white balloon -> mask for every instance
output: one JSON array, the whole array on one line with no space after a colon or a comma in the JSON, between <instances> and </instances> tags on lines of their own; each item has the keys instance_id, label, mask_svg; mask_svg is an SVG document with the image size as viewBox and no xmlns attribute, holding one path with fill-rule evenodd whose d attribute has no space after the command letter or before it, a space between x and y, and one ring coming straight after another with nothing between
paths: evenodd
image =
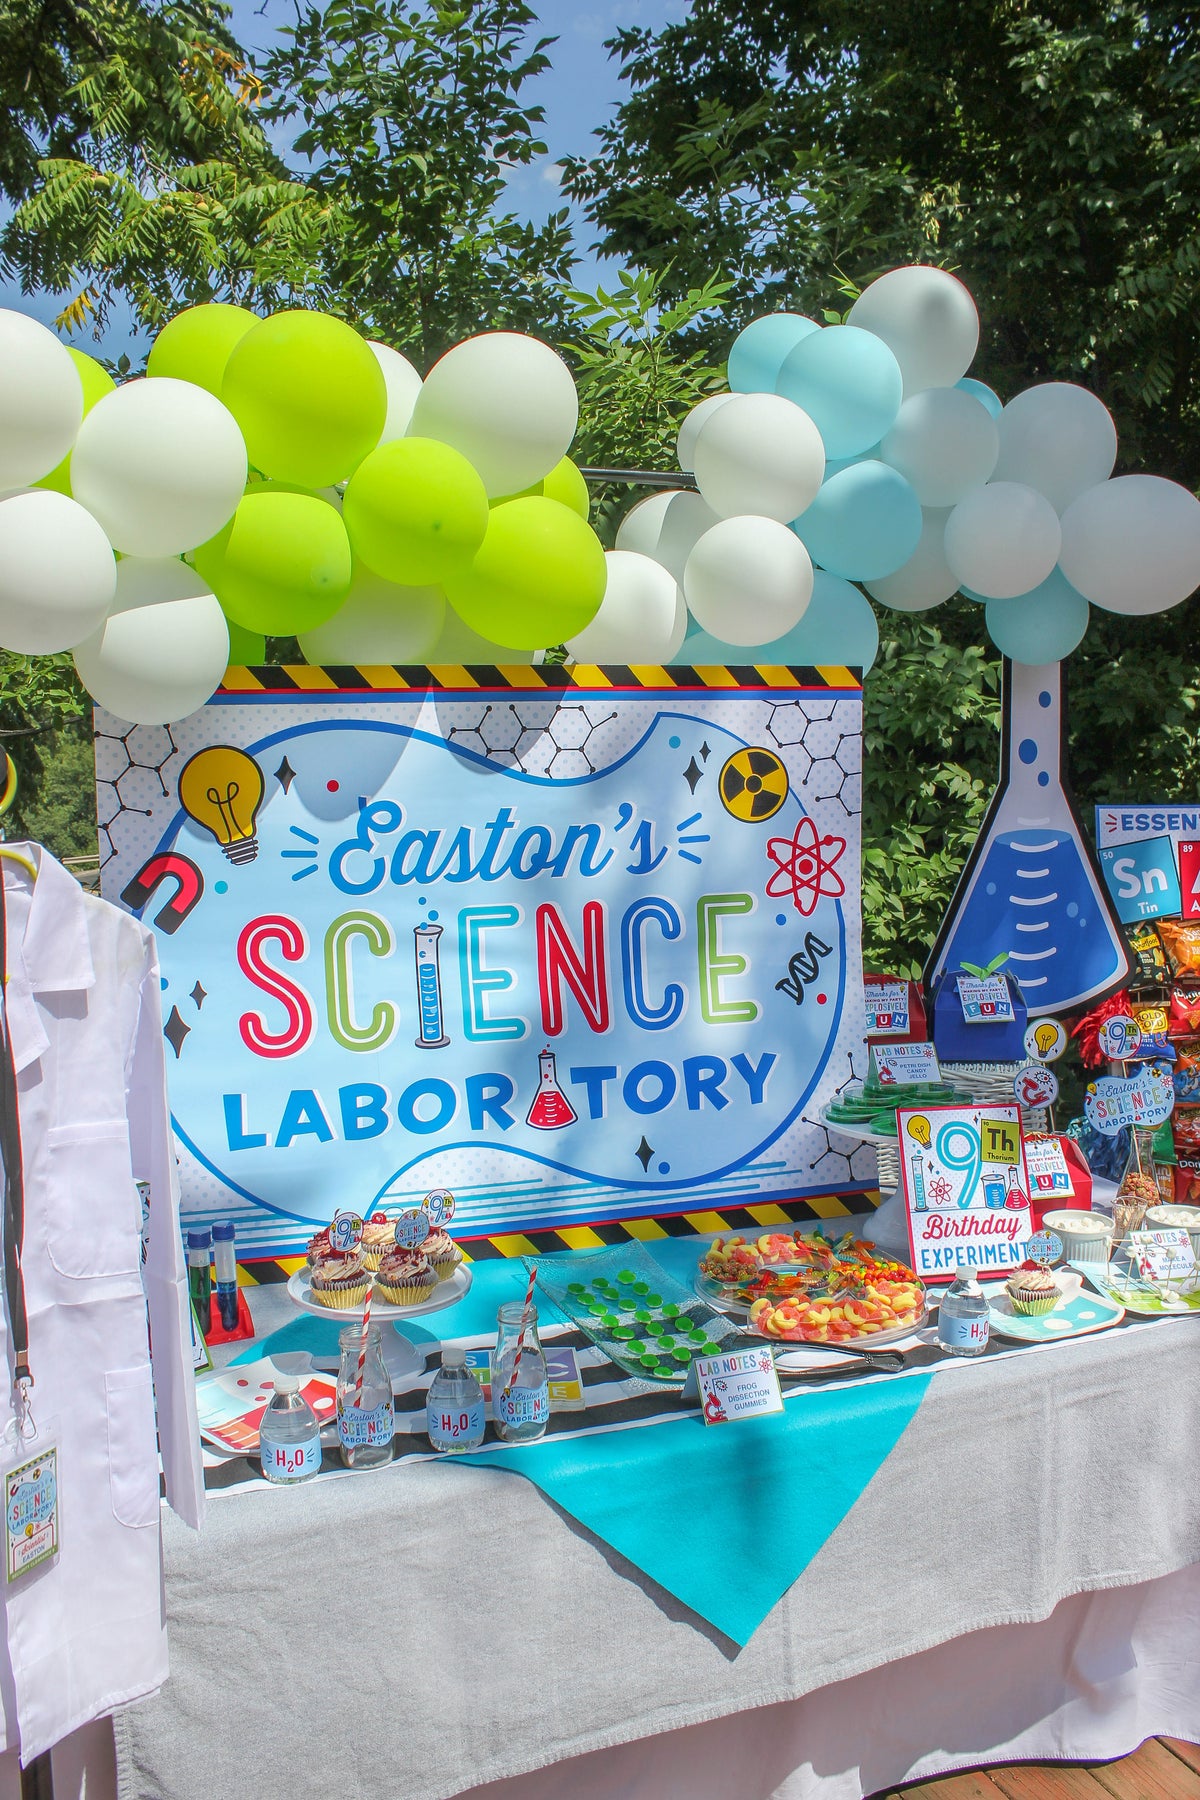
<instances>
[{"instance_id":1,"label":"white balloon","mask_svg":"<svg viewBox=\"0 0 1200 1800\"><path fill-rule=\"evenodd\" d=\"M694 466L699 492L720 518L754 513L786 524L804 512L819 491L825 470L824 444L816 425L803 409L781 396L763 393L737 395L703 422L695 443Z\"/></svg>"},{"instance_id":2,"label":"white balloon","mask_svg":"<svg viewBox=\"0 0 1200 1800\"><path fill-rule=\"evenodd\" d=\"M661 564L682 584L687 558L698 539L717 522L717 516L699 494L683 490L661 490L635 505L622 521L616 536L616 549L638 552Z\"/></svg>"},{"instance_id":3,"label":"white balloon","mask_svg":"<svg viewBox=\"0 0 1200 1800\"><path fill-rule=\"evenodd\" d=\"M807 550L795 533L777 521L759 516L745 516L721 520L698 540L687 561L683 583L687 605L703 630L728 643L751 646L770 642L791 630L804 614L812 594L813 568Z\"/></svg>"},{"instance_id":4,"label":"white balloon","mask_svg":"<svg viewBox=\"0 0 1200 1800\"><path fill-rule=\"evenodd\" d=\"M1022 391L1002 409L998 423L999 452L994 479L1022 483L1045 496L1060 516L1077 496L1110 476L1117 455L1117 431L1110 412L1095 395L1074 383L1044 383Z\"/></svg>"},{"instance_id":5,"label":"white balloon","mask_svg":"<svg viewBox=\"0 0 1200 1800\"><path fill-rule=\"evenodd\" d=\"M53 470L71 449L83 416L83 390L78 370L66 347L45 326L21 313L0 308L0 488L13 488L33 483Z\"/></svg>"},{"instance_id":6,"label":"white balloon","mask_svg":"<svg viewBox=\"0 0 1200 1800\"><path fill-rule=\"evenodd\" d=\"M949 509L923 509L922 531L916 550L906 563L892 574L863 584L871 596L890 609L905 612L926 611L946 601L957 591L960 583L946 561L944 539Z\"/></svg>"},{"instance_id":7,"label":"white balloon","mask_svg":"<svg viewBox=\"0 0 1200 1800\"><path fill-rule=\"evenodd\" d=\"M956 387L937 387L918 392L904 401L894 424L882 440L879 456L909 480L924 508L949 509L974 488L986 482L993 474L999 449L998 426L980 400Z\"/></svg>"},{"instance_id":8,"label":"white balloon","mask_svg":"<svg viewBox=\"0 0 1200 1800\"><path fill-rule=\"evenodd\" d=\"M475 633L454 611L447 602L441 632L427 659L430 666L460 666L472 664L499 665L531 664L535 652L498 645Z\"/></svg>"},{"instance_id":9,"label":"white balloon","mask_svg":"<svg viewBox=\"0 0 1200 1800\"><path fill-rule=\"evenodd\" d=\"M387 412L379 440L380 444L402 438L407 434L414 407L422 386L421 377L416 369L403 355L386 345L368 339L368 347L376 357L384 377L387 396Z\"/></svg>"},{"instance_id":10,"label":"white balloon","mask_svg":"<svg viewBox=\"0 0 1200 1800\"><path fill-rule=\"evenodd\" d=\"M734 397L731 393L723 392L711 396L697 404L684 418L677 436L677 453L680 469L686 473L694 473L694 455L696 442L700 431L707 420L718 410Z\"/></svg>"},{"instance_id":11,"label":"white balloon","mask_svg":"<svg viewBox=\"0 0 1200 1800\"><path fill-rule=\"evenodd\" d=\"M100 624L111 606L116 586L116 563L111 546L94 518L74 500L48 489L19 493L0 501L0 646L26 655L47 654L71 649Z\"/></svg>"},{"instance_id":12,"label":"white balloon","mask_svg":"<svg viewBox=\"0 0 1200 1800\"><path fill-rule=\"evenodd\" d=\"M1063 514L1061 568L1067 579L1088 600L1109 611L1134 617L1167 610L1187 598L1200 583L1200 503L1187 489L1162 477L1134 474L1099 483L1075 499Z\"/></svg>"},{"instance_id":13,"label":"white balloon","mask_svg":"<svg viewBox=\"0 0 1200 1800\"><path fill-rule=\"evenodd\" d=\"M137 724L163 724L186 718L209 699L223 676L229 657L228 627L218 601L193 568L174 559L127 559L118 564L116 600L105 624L76 647L74 661L81 680L94 699L116 717Z\"/></svg>"},{"instance_id":14,"label":"white balloon","mask_svg":"<svg viewBox=\"0 0 1200 1800\"><path fill-rule=\"evenodd\" d=\"M133 380L104 396L86 416L71 454L72 495L96 517L116 549L130 556L157 558L189 551L215 535L234 513L246 485L247 469L246 447L234 417L218 398L192 383L166 377Z\"/></svg>"},{"instance_id":15,"label":"white balloon","mask_svg":"<svg viewBox=\"0 0 1200 1800\"><path fill-rule=\"evenodd\" d=\"M686 609L677 582L662 565L639 553L619 549L606 552L607 583L600 609L583 631L567 641L567 649L576 661L592 664L663 664L676 651L686 631Z\"/></svg>"},{"instance_id":16,"label":"white balloon","mask_svg":"<svg viewBox=\"0 0 1200 1800\"><path fill-rule=\"evenodd\" d=\"M297 638L309 664L373 665L426 664L438 640L445 620L446 602L440 587L404 587L385 580L360 562L355 568L346 599L334 616Z\"/></svg>"},{"instance_id":17,"label":"white balloon","mask_svg":"<svg viewBox=\"0 0 1200 1800\"><path fill-rule=\"evenodd\" d=\"M567 363L543 342L508 331L475 336L453 347L431 368L415 401L409 435L434 438L455 447L476 467L490 497L516 494L546 476L569 450L578 419L578 397Z\"/></svg>"},{"instance_id":18,"label":"white balloon","mask_svg":"<svg viewBox=\"0 0 1200 1800\"><path fill-rule=\"evenodd\" d=\"M883 275L866 288L850 310L846 323L871 331L889 345L902 369L905 396L933 387L953 386L968 370L978 345L979 317L969 290L949 272L921 265L898 268Z\"/></svg>"},{"instance_id":19,"label":"white balloon","mask_svg":"<svg viewBox=\"0 0 1200 1800\"><path fill-rule=\"evenodd\" d=\"M1029 592L1047 578L1058 559L1062 536L1058 518L1048 500L1025 485L996 481L973 491L952 510L945 526L945 558L961 584L989 598L1011 598Z\"/></svg>"}]
</instances>

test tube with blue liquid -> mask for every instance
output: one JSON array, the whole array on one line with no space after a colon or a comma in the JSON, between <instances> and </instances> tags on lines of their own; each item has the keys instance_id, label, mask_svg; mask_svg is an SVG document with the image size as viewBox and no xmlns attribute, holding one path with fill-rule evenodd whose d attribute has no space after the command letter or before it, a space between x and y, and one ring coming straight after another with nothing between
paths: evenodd
<instances>
[{"instance_id":1,"label":"test tube with blue liquid","mask_svg":"<svg viewBox=\"0 0 1200 1800\"><path fill-rule=\"evenodd\" d=\"M414 1043L420 1048L438 1048L447 1046L451 1040L444 1032L442 995L440 977L439 942L443 929L440 925L426 923L414 927L419 1033Z\"/></svg>"}]
</instances>

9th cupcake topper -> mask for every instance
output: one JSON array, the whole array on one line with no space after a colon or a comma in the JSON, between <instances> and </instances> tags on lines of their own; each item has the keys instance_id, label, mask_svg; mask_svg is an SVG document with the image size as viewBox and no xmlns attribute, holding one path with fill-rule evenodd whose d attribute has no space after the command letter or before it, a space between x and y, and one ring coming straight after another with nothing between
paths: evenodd
<instances>
[{"instance_id":1,"label":"9th cupcake topper","mask_svg":"<svg viewBox=\"0 0 1200 1800\"><path fill-rule=\"evenodd\" d=\"M447 1190L433 1190L426 1196L421 1209L427 1214L432 1228L437 1229L446 1227L452 1218L455 1210L454 1196Z\"/></svg>"},{"instance_id":2,"label":"9th cupcake topper","mask_svg":"<svg viewBox=\"0 0 1200 1800\"><path fill-rule=\"evenodd\" d=\"M397 1245L403 1248L417 1248L428 1238L431 1228L429 1215L423 1208L406 1211L400 1214L395 1222L394 1235Z\"/></svg>"},{"instance_id":3,"label":"9th cupcake topper","mask_svg":"<svg viewBox=\"0 0 1200 1800\"><path fill-rule=\"evenodd\" d=\"M350 1210L339 1210L334 1215L329 1227L330 1246L336 1253L347 1254L357 1249L361 1244L364 1228L364 1220L362 1216Z\"/></svg>"}]
</instances>

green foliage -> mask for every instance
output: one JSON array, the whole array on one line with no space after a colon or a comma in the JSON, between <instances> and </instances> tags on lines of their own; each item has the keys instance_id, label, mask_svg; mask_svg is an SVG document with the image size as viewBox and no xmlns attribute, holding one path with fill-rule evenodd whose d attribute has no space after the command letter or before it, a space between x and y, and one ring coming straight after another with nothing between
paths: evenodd
<instances>
[{"instance_id":1,"label":"green foliage","mask_svg":"<svg viewBox=\"0 0 1200 1800\"><path fill-rule=\"evenodd\" d=\"M547 39L525 48L525 33L536 17L524 0L469 0L455 8L434 0L333 0L328 6L304 6L260 71L269 96L264 115L278 126L300 125L293 149L306 162L308 191L322 203L328 223L318 259L316 292L324 305L427 365L452 343L483 329L512 329L557 337L563 325L562 287L574 262L565 208L537 228L502 210L503 187L513 166L527 166L548 154L536 131L543 112L521 98L525 84L547 67Z\"/></svg>"},{"instance_id":2,"label":"green foliage","mask_svg":"<svg viewBox=\"0 0 1200 1800\"><path fill-rule=\"evenodd\" d=\"M994 783L999 713L998 662L975 644L959 647L920 615L890 614L882 616L880 655L865 684L863 855L864 964L869 968L917 976L952 894L961 864L977 832ZM968 603L959 603L938 611L938 622L970 626L961 616Z\"/></svg>"},{"instance_id":3,"label":"green foliage","mask_svg":"<svg viewBox=\"0 0 1200 1800\"><path fill-rule=\"evenodd\" d=\"M676 467L676 436L685 413L722 384L722 370L713 364L697 327L714 322L728 285L710 277L669 304L662 295L667 271L621 271L613 289L598 288L594 295L572 288L565 297L571 311L572 342L567 350L580 393L580 423L571 456L581 466L666 471ZM610 544L618 522L630 504L630 489L616 485L594 490L593 522Z\"/></svg>"},{"instance_id":4,"label":"green foliage","mask_svg":"<svg viewBox=\"0 0 1200 1800\"><path fill-rule=\"evenodd\" d=\"M97 852L95 805L95 761L89 715L33 740L33 767L18 794L16 805L7 823L10 836L23 836L44 844L57 858L95 856Z\"/></svg>"}]
</instances>

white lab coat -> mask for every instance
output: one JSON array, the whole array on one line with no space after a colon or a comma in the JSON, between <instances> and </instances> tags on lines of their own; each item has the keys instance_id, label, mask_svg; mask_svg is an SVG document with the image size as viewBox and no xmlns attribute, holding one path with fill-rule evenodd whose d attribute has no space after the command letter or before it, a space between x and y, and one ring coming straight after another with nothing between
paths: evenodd
<instances>
[{"instance_id":1,"label":"white lab coat","mask_svg":"<svg viewBox=\"0 0 1200 1800\"><path fill-rule=\"evenodd\" d=\"M203 1484L192 1370L186 1272L179 1227L177 1182L166 1095L159 970L153 935L129 915L88 894L43 848L23 845L39 865L36 883L12 860L2 859L8 934L7 1014L17 1070L25 1184L24 1266L37 1449L51 1436L59 1453L61 1548L58 1558L0 1593L4 1624L0 1671L4 1742L26 1762L86 1721L158 1689L167 1675L166 1621L162 1586L155 1406L168 1501L187 1523L198 1527L203 1513ZM0 1377L0 1427L12 1423L12 1351L5 1307L0 1332L9 1378ZM143 1280L140 1205L134 1179L150 1182L149 1241ZM147 1330L147 1299L153 1343L153 1377Z\"/></svg>"}]
</instances>

